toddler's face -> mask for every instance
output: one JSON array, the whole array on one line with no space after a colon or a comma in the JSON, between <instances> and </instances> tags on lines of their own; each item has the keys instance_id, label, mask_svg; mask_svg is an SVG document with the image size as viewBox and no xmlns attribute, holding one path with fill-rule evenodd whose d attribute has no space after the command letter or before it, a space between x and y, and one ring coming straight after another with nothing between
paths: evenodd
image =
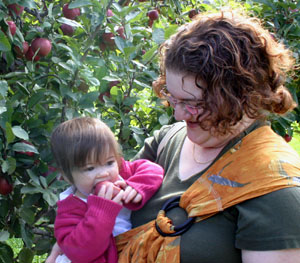
<instances>
[{"instance_id":1,"label":"toddler's face","mask_svg":"<svg viewBox=\"0 0 300 263\"><path fill-rule=\"evenodd\" d=\"M88 161L86 165L82 167L76 168L72 171L72 175L74 180L74 184L77 188L76 195L81 197L85 197L94 191L96 184L102 181L109 181L114 182L119 180L119 172L117 160L115 156L110 153L108 156L102 159L101 163L98 162Z\"/></svg>"}]
</instances>

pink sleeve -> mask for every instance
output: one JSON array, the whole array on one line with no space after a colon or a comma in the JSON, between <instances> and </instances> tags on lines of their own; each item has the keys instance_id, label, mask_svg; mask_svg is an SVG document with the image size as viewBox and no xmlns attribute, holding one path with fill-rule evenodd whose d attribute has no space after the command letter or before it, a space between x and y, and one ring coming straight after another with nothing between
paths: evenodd
<instances>
[{"instance_id":1,"label":"pink sleeve","mask_svg":"<svg viewBox=\"0 0 300 263\"><path fill-rule=\"evenodd\" d=\"M139 204L130 203L125 205L128 209L133 210L137 210L143 207L146 202L152 197L159 188L163 180L163 176L164 172L163 168L157 164L144 159L140 159L132 162L126 161L123 160L122 168L119 174L125 179L126 183L132 187L143 196L142 200Z\"/></svg>"},{"instance_id":2,"label":"pink sleeve","mask_svg":"<svg viewBox=\"0 0 300 263\"><path fill-rule=\"evenodd\" d=\"M58 208L55 223L55 236L61 249L72 262L109 262L107 256L108 255L117 255L116 249L114 243L114 239L112 235L112 231L115 223L115 219L120 211L122 206L110 200L108 200L92 195L88 197L87 203L84 202L76 197L72 195L67 198L58 202ZM117 261L110 259L111 262L117 262Z\"/></svg>"}]
</instances>

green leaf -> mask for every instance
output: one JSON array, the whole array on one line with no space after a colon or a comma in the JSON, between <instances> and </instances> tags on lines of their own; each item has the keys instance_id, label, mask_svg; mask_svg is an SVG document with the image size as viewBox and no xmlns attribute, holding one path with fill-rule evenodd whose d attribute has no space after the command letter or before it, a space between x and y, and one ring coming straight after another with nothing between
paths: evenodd
<instances>
[{"instance_id":1,"label":"green leaf","mask_svg":"<svg viewBox=\"0 0 300 263\"><path fill-rule=\"evenodd\" d=\"M9 42L9 41L4 33L0 30L0 51L7 52L11 50L11 46Z\"/></svg>"},{"instance_id":2,"label":"green leaf","mask_svg":"<svg viewBox=\"0 0 300 263\"><path fill-rule=\"evenodd\" d=\"M30 225L32 225L35 221L35 214L31 209L27 207L23 207L20 211L20 216Z\"/></svg>"},{"instance_id":3,"label":"green leaf","mask_svg":"<svg viewBox=\"0 0 300 263\"><path fill-rule=\"evenodd\" d=\"M53 190L56 191L62 189L60 190L64 190L68 185L69 187L69 183L65 182L67 181L61 180L57 180L53 182L48 188Z\"/></svg>"},{"instance_id":4,"label":"green leaf","mask_svg":"<svg viewBox=\"0 0 300 263\"><path fill-rule=\"evenodd\" d=\"M0 80L0 94L4 97L6 97L7 96L8 86L7 82L4 80Z\"/></svg>"},{"instance_id":5,"label":"green leaf","mask_svg":"<svg viewBox=\"0 0 300 263\"><path fill-rule=\"evenodd\" d=\"M8 78L18 77L24 75L28 74L26 73L28 72L22 72L14 71L16 72L11 72L3 76L3 78L10 79Z\"/></svg>"},{"instance_id":6,"label":"green leaf","mask_svg":"<svg viewBox=\"0 0 300 263\"><path fill-rule=\"evenodd\" d=\"M160 28L157 29L156 28L152 34L152 37L153 41L159 45L163 43L165 40L165 33L164 29Z\"/></svg>"},{"instance_id":7,"label":"green leaf","mask_svg":"<svg viewBox=\"0 0 300 263\"><path fill-rule=\"evenodd\" d=\"M150 86L135 79L134 82L136 85L149 89L151 89L151 86Z\"/></svg>"},{"instance_id":8,"label":"green leaf","mask_svg":"<svg viewBox=\"0 0 300 263\"><path fill-rule=\"evenodd\" d=\"M124 49L126 45L124 39L118 36L116 36L115 39L115 43L118 48L121 52L124 52Z\"/></svg>"},{"instance_id":9,"label":"green leaf","mask_svg":"<svg viewBox=\"0 0 300 263\"><path fill-rule=\"evenodd\" d=\"M134 134L138 134L143 135L145 133L144 130L138 127L130 126L132 127L130 127L132 131Z\"/></svg>"},{"instance_id":10,"label":"green leaf","mask_svg":"<svg viewBox=\"0 0 300 263\"><path fill-rule=\"evenodd\" d=\"M33 152L37 154L39 153L36 148L32 145L30 145L25 143L19 142L21 143L15 143L12 148L14 152L15 151L18 152L24 152L22 153L29 152Z\"/></svg>"},{"instance_id":11,"label":"green leaf","mask_svg":"<svg viewBox=\"0 0 300 263\"><path fill-rule=\"evenodd\" d=\"M41 198L41 194L39 193L32 194L30 191L30 194L26 194L24 198L23 206L26 207L30 208L31 207L37 204L37 203Z\"/></svg>"},{"instance_id":12,"label":"green leaf","mask_svg":"<svg viewBox=\"0 0 300 263\"><path fill-rule=\"evenodd\" d=\"M0 216L1 218L5 218L7 215L9 211L9 201L7 199L3 199L1 200L0 198Z\"/></svg>"},{"instance_id":13,"label":"green leaf","mask_svg":"<svg viewBox=\"0 0 300 263\"><path fill-rule=\"evenodd\" d=\"M12 130L11 123L7 122L6 123L6 139L8 144L14 141L15 137Z\"/></svg>"},{"instance_id":14,"label":"green leaf","mask_svg":"<svg viewBox=\"0 0 300 263\"><path fill-rule=\"evenodd\" d=\"M4 106L0 105L0 116L3 112L4 114L7 110L8 109ZM0 102L1 105L3 103L1 102Z\"/></svg>"},{"instance_id":15,"label":"green leaf","mask_svg":"<svg viewBox=\"0 0 300 263\"><path fill-rule=\"evenodd\" d=\"M141 13L141 11L137 11L135 12L131 12L127 15L125 17L125 21L128 22L133 19Z\"/></svg>"},{"instance_id":16,"label":"green leaf","mask_svg":"<svg viewBox=\"0 0 300 263\"><path fill-rule=\"evenodd\" d=\"M118 76L112 75L114 76L106 76L102 78L103 80L110 81L121 81L121 80Z\"/></svg>"},{"instance_id":17,"label":"green leaf","mask_svg":"<svg viewBox=\"0 0 300 263\"><path fill-rule=\"evenodd\" d=\"M165 31L165 39L169 39L171 35L172 35L177 32L178 26L179 25L170 25Z\"/></svg>"},{"instance_id":18,"label":"green leaf","mask_svg":"<svg viewBox=\"0 0 300 263\"><path fill-rule=\"evenodd\" d=\"M46 239L43 237L43 238L38 240L38 242L36 242L35 247L36 250L42 253L45 253L49 251L49 247L51 248L53 245L54 244L50 241L52 240Z\"/></svg>"},{"instance_id":19,"label":"green leaf","mask_svg":"<svg viewBox=\"0 0 300 263\"><path fill-rule=\"evenodd\" d=\"M54 206L58 200L58 199L57 195L56 195L50 191L46 189L43 193L43 197L46 202L51 206Z\"/></svg>"},{"instance_id":20,"label":"green leaf","mask_svg":"<svg viewBox=\"0 0 300 263\"><path fill-rule=\"evenodd\" d=\"M30 231L29 227L27 227L27 225L23 222L25 221L21 221L21 236L24 242L27 247L31 247L33 243L33 235Z\"/></svg>"},{"instance_id":21,"label":"green leaf","mask_svg":"<svg viewBox=\"0 0 300 263\"><path fill-rule=\"evenodd\" d=\"M0 242L5 241L10 238L8 237L10 236L8 231L0 231Z\"/></svg>"},{"instance_id":22,"label":"green leaf","mask_svg":"<svg viewBox=\"0 0 300 263\"><path fill-rule=\"evenodd\" d=\"M145 53L142 58L143 58L143 63L145 63L145 64L149 62L152 58L152 57L158 53L158 46L157 44L152 47L154 48L152 48Z\"/></svg>"},{"instance_id":23,"label":"green leaf","mask_svg":"<svg viewBox=\"0 0 300 263\"><path fill-rule=\"evenodd\" d=\"M20 126L14 126L13 128L12 126L12 131L15 136L22 139L27 140L29 139L28 133Z\"/></svg>"},{"instance_id":24,"label":"green leaf","mask_svg":"<svg viewBox=\"0 0 300 263\"><path fill-rule=\"evenodd\" d=\"M32 263L33 257L34 259L34 252L29 248L24 247L20 252L18 256L20 263Z\"/></svg>"},{"instance_id":25,"label":"green leaf","mask_svg":"<svg viewBox=\"0 0 300 263\"><path fill-rule=\"evenodd\" d=\"M161 125L165 125L169 123L170 117L166 114L162 114L159 118L159 122Z\"/></svg>"},{"instance_id":26,"label":"green leaf","mask_svg":"<svg viewBox=\"0 0 300 263\"><path fill-rule=\"evenodd\" d=\"M81 97L78 104L79 104L79 107L84 108L90 108L94 107L94 103L98 98L99 94L100 93L96 91L94 92L90 92Z\"/></svg>"},{"instance_id":27,"label":"green leaf","mask_svg":"<svg viewBox=\"0 0 300 263\"><path fill-rule=\"evenodd\" d=\"M74 69L71 67L70 66L70 65L64 62L59 62L58 65L59 65L63 68L73 73L74 73Z\"/></svg>"},{"instance_id":28,"label":"green leaf","mask_svg":"<svg viewBox=\"0 0 300 263\"><path fill-rule=\"evenodd\" d=\"M13 53L10 51L6 51L8 52L5 52L6 61L7 65L7 67L11 67L13 65L15 57L14 59L14 57Z\"/></svg>"},{"instance_id":29,"label":"green leaf","mask_svg":"<svg viewBox=\"0 0 300 263\"><path fill-rule=\"evenodd\" d=\"M76 1L72 1L69 5L69 9L77 8L86 6L91 5L92 5L92 2L87 0L74 0Z\"/></svg>"},{"instance_id":30,"label":"green leaf","mask_svg":"<svg viewBox=\"0 0 300 263\"><path fill-rule=\"evenodd\" d=\"M40 182L39 178L32 170L28 169L26 170L28 174L34 183L38 186L40 186Z\"/></svg>"},{"instance_id":31,"label":"green leaf","mask_svg":"<svg viewBox=\"0 0 300 263\"><path fill-rule=\"evenodd\" d=\"M67 24L71 26L76 28L78 27L83 28L83 26L79 23L74 20L69 19L64 17L61 17L57 19L58 22L62 24Z\"/></svg>"},{"instance_id":32,"label":"green leaf","mask_svg":"<svg viewBox=\"0 0 300 263\"><path fill-rule=\"evenodd\" d=\"M28 103L28 108L30 109L37 104L43 100L45 94L45 90L40 90L42 91L39 91L33 94L32 95L29 100Z\"/></svg>"},{"instance_id":33,"label":"green leaf","mask_svg":"<svg viewBox=\"0 0 300 263\"><path fill-rule=\"evenodd\" d=\"M43 193L44 188L43 190L41 187L37 188L39 187L35 187L31 185L25 185L25 186L21 188L21 193L24 194L30 194Z\"/></svg>"},{"instance_id":34,"label":"green leaf","mask_svg":"<svg viewBox=\"0 0 300 263\"><path fill-rule=\"evenodd\" d=\"M97 78L91 77L88 79L90 83L94 86L99 86L100 84L99 80Z\"/></svg>"},{"instance_id":35,"label":"green leaf","mask_svg":"<svg viewBox=\"0 0 300 263\"><path fill-rule=\"evenodd\" d=\"M49 187L48 186L48 185L46 180L47 179L42 176L39 177L42 187L43 186L45 188Z\"/></svg>"},{"instance_id":36,"label":"green leaf","mask_svg":"<svg viewBox=\"0 0 300 263\"><path fill-rule=\"evenodd\" d=\"M15 171L16 167L16 159L13 159L15 158L9 156L2 164L1 166L3 174L4 173L8 173L9 175L11 174Z\"/></svg>"},{"instance_id":37,"label":"green leaf","mask_svg":"<svg viewBox=\"0 0 300 263\"><path fill-rule=\"evenodd\" d=\"M129 138L130 134L131 136L131 131L129 127L124 127L122 130L122 138L125 139Z\"/></svg>"},{"instance_id":38,"label":"green leaf","mask_svg":"<svg viewBox=\"0 0 300 263\"><path fill-rule=\"evenodd\" d=\"M38 8L35 2L31 0L32 1L26 0L22 0L18 3L21 5L25 7L28 7L30 9L34 9Z\"/></svg>"},{"instance_id":39,"label":"green leaf","mask_svg":"<svg viewBox=\"0 0 300 263\"><path fill-rule=\"evenodd\" d=\"M0 243L0 263L13 263L13 249L12 251L11 247L4 243Z\"/></svg>"}]
</instances>

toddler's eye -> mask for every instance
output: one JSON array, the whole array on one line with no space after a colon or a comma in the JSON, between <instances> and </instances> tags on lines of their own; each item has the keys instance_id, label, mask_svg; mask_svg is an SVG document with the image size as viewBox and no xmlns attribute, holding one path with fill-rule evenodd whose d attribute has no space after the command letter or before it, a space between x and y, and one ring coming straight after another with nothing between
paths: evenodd
<instances>
[{"instance_id":1,"label":"toddler's eye","mask_svg":"<svg viewBox=\"0 0 300 263\"><path fill-rule=\"evenodd\" d=\"M88 166L90 167L87 167L83 170L88 171L93 171L94 169L94 167L92 166Z\"/></svg>"},{"instance_id":2,"label":"toddler's eye","mask_svg":"<svg viewBox=\"0 0 300 263\"><path fill-rule=\"evenodd\" d=\"M115 162L113 159L112 161L108 161L107 164L108 165L110 166L114 164Z\"/></svg>"}]
</instances>

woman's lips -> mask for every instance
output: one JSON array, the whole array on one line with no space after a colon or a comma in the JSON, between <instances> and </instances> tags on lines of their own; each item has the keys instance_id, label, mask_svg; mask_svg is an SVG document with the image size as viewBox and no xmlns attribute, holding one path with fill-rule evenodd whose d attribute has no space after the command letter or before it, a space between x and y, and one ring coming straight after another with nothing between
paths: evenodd
<instances>
[{"instance_id":1,"label":"woman's lips","mask_svg":"<svg viewBox=\"0 0 300 263\"><path fill-rule=\"evenodd\" d=\"M193 122L187 121L186 123L188 128L192 128L191 129L195 128L199 128L199 123L197 122Z\"/></svg>"}]
</instances>

